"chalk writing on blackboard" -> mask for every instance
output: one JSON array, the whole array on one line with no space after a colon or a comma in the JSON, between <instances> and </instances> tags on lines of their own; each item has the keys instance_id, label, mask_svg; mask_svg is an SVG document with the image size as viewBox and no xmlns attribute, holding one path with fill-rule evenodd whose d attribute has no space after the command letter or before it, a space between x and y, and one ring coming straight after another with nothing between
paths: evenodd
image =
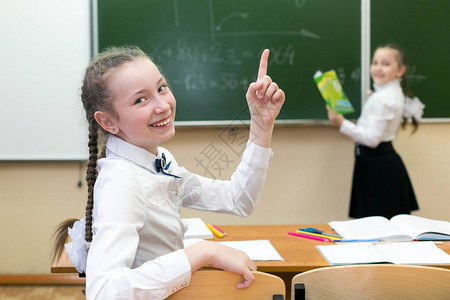
<instances>
[{"instance_id":1,"label":"chalk writing on blackboard","mask_svg":"<svg viewBox=\"0 0 450 300\"><path fill-rule=\"evenodd\" d=\"M322 119L326 117L323 107L317 99L321 97L310 78L319 69L334 69L349 96L356 105L355 110L359 109L361 73L360 68L360 17L361 11L360 0L347 0L344 4L326 0L282 0L283 5L271 0L207 0L181 1L133 0L127 5L120 0L97 0L99 15L99 49L116 44L136 44L149 54L160 67L178 101L177 121L233 120L237 117L248 118L247 114L238 114L245 103L245 92L257 76L255 67L263 50L270 49L268 74L285 91L287 98L285 109L279 114L279 119ZM329 26L343 19L351 20L337 27Z\"/></svg>"}]
</instances>

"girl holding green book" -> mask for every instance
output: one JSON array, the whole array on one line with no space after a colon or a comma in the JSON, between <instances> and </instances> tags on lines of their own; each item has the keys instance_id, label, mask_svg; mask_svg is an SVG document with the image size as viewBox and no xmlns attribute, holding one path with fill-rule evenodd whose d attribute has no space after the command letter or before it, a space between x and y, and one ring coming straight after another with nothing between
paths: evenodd
<instances>
[{"instance_id":1,"label":"girl holding green book","mask_svg":"<svg viewBox=\"0 0 450 300\"><path fill-rule=\"evenodd\" d=\"M407 214L418 209L416 197L406 169L400 157L393 147L392 142L396 137L400 126L405 126L406 122L411 118L414 128L412 132L416 131L423 112L424 105L417 98L411 99L411 94L406 85L406 60L405 53L402 48L396 45L388 44L377 48L373 56L370 69L371 77L374 83L374 91L370 96L362 109L361 115L356 124L347 120L340 114L336 114L327 105L328 117L331 123L339 128L340 132L352 138L355 142L355 160L349 217L357 218L376 215L390 218L398 214Z\"/></svg>"}]
</instances>

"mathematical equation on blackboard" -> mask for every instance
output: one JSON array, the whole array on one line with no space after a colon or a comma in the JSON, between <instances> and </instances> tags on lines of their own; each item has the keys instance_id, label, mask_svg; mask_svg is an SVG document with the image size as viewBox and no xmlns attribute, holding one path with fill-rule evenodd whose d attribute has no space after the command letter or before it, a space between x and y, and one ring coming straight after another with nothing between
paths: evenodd
<instances>
[{"instance_id":1,"label":"mathematical equation on blackboard","mask_svg":"<svg viewBox=\"0 0 450 300\"><path fill-rule=\"evenodd\" d=\"M360 0L348 0L344 4L326 0L280 0L276 1L266 0L168 0L164 1L148 0L132 0L127 4L119 0L97 0L99 4L99 48L117 44L137 44L152 57L166 78L178 101L178 121L232 120L245 103L245 94L250 83L256 80L260 56L264 49L270 49L268 74L287 94L284 114L279 116L286 119L319 118L325 117L322 101L312 78L317 69L334 69L351 100L360 97L360 83L361 79L360 60ZM339 27L329 26L339 21ZM340 22L345 17L350 22Z\"/></svg>"}]
</instances>

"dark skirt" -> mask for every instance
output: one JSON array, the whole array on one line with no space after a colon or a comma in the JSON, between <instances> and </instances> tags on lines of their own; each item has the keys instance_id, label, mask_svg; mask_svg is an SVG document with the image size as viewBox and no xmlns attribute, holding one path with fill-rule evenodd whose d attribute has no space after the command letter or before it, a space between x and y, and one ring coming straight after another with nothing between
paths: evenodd
<instances>
[{"instance_id":1,"label":"dark skirt","mask_svg":"<svg viewBox=\"0 0 450 300\"><path fill-rule=\"evenodd\" d=\"M384 142L374 149L357 144L355 146L355 160L349 217L358 218L370 216L383 216L389 219L398 214L409 214L411 211L419 209L412 185L409 178L407 171L400 157L396 152L391 142Z\"/></svg>"}]
</instances>

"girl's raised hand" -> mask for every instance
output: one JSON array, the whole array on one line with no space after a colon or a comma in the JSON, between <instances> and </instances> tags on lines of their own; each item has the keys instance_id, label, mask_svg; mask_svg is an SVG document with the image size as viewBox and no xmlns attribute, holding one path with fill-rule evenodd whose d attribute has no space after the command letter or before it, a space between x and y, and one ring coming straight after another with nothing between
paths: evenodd
<instances>
[{"instance_id":1,"label":"girl's raised hand","mask_svg":"<svg viewBox=\"0 0 450 300\"><path fill-rule=\"evenodd\" d=\"M252 82L249 86L246 96L251 116L251 134L254 134L249 137L257 144L264 147L269 147L275 119L278 115L285 100L285 94L271 78L267 74L269 51L270 50L266 49L262 53L256 82Z\"/></svg>"},{"instance_id":2,"label":"girl's raised hand","mask_svg":"<svg viewBox=\"0 0 450 300\"><path fill-rule=\"evenodd\" d=\"M267 74L269 51L270 50L266 49L262 53L259 67L257 81L250 83L246 96L248 104L250 109L251 117L264 118L264 120L273 122L276 118L285 100L285 94L278 86Z\"/></svg>"}]
</instances>

